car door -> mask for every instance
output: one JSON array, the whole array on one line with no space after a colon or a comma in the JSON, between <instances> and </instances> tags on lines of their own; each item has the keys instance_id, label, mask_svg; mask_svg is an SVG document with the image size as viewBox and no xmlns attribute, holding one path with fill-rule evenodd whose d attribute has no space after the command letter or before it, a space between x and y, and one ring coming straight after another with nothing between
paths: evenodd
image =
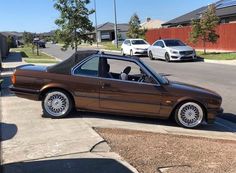
<instances>
[{"instance_id":1,"label":"car door","mask_svg":"<svg viewBox=\"0 0 236 173\"><path fill-rule=\"evenodd\" d=\"M154 43L152 47L152 52L154 57L157 58L158 58L159 45L159 41L158 41Z\"/></svg>"},{"instance_id":2,"label":"car door","mask_svg":"<svg viewBox=\"0 0 236 173\"><path fill-rule=\"evenodd\" d=\"M130 40L126 40L125 47L125 54L129 55L130 54L131 44Z\"/></svg>"},{"instance_id":3,"label":"car door","mask_svg":"<svg viewBox=\"0 0 236 173\"><path fill-rule=\"evenodd\" d=\"M96 55L96 56L91 57L86 60L72 69L72 77L71 88L73 88L75 99L76 108L83 109L94 110L98 110L99 108L99 89L100 85L98 76L99 72L99 61L100 57Z\"/></svg>"},{"instance_id":4,"label":"car door","mask_svg":"<svg viewBox=\"0 0 236 173\"><path fill-rule=\"evenodd\" d=\"M159 43L159 47L158 54L159 58L164 59L165 59L165 55L166 51L165 46L163 42L164 41L160 41Z\"/></svg>"},{"instance_id":5,"label":"car door","mask_svg":"<svg viewBox=\"0 0 236 173\"><path fill-rule=\"evenodd\" d=\"M156 116L160 113L161 92L161 88L158 84L133 81L117 79L118 78L108 78L102 77L100 80L100 108L106 111L113 112L133 114L146 114L152 116ZM138 66L136 63L128 61L123 60L111 59L107 58L108 63L110 67L110 71L113 75L118 73L121 66L120 72L126 66L131 66L132 63L137 66L138 70L143 67ZM125 66L122 66L123 63ZM113 62L114 64L110 63Z\"/></svg>"}]
</instances>

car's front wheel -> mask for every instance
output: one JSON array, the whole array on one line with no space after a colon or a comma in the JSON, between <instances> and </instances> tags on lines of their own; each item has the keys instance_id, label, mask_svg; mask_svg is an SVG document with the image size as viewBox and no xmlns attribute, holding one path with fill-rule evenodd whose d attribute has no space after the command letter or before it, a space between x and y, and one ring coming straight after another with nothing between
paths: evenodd
<instances>
[{"instance_id":1,"label":"car's front wheel","mask_svg":"<svg viewBox=\"0 0 236 173\"><path fill-rule=\"evenodd\" d=\"M130 50L130 56L133 56L133 50Z\"/></svg>"},{"instance_id":2,"label":"car's front wheel","mask_svg":"<svg viewBox=\"0 0 236 173\"><path fill-rule=\"evenodd\" d=\"M124 50L122 48L121 51L122 56L125 56Z\"/></svg>"},{"instance_id":3,"label":"car's front wheel","mask_svg":"<svg viewBox=\"0 0 236 173\"><path fill-rule=\"evenodd\" d=\"M188 128L195 128L199 126L200 126L204 119L204 112L202 106L195 102L186 102L181 104L176 108L175 113L175 119L178 124L183 127Z\"/></svg>"},{"instance_id":4,"label":"car's front wheel","mask_svg":"<svg viewBox=\"0 0 236 173\"><path fill-rule=\"evenodd\" d=\"M167 54L166 52L165 57L166 62L170 62L170 56L168 52Z\"/></svg>"},{"instance_id":5,"label":"car's front wheel","mask_svg":"<svg viewBox=\"0 0 236 173\"><path fill-rule=\"evenodd\" d=\"M61 90L50 90L52 91L48 91L44 96L42 102L42 106L44 115L54 118L62 118L66 116L71 112L73 105L72 99L71 98L69 94Z\"/></svg>"},{"instance_id":6,"label":"car's front wheel","mask_svg":"<svg viewBox=\"0 0 236 173\"><path fill-rule=\"evenodd\" d=\"M154 60L154 58L152 52L153 51L149 51L149 56L150 60Z\"/></svg>"}]
</instances>

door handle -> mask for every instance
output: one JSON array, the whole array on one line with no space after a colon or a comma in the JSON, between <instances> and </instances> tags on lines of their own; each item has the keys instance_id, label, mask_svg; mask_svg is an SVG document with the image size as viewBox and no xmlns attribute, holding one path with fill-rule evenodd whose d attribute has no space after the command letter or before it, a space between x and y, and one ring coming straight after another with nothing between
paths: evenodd
<instances>
[{"instance_id":1,"label":"door handle","mask_svg":"<svg viewBox=\"0 0 236 173\"><path fill-rule=\"evenodd\" d=\"M102 86L103 89L109 87L111 87L111 84L107 83L103 83Z\"/></svg>"}]
</instances>

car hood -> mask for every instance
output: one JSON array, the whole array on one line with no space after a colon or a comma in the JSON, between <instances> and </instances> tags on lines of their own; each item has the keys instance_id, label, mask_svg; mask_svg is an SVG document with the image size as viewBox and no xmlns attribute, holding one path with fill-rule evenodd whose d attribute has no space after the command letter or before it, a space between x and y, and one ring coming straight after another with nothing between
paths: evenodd
<instances>
[{"instance_id":1,"label":"car hood","mask_svg":"<svg viewBox=\"0 0 236 173\"><path fill-rule=\"evenodd\" d=\"M133 45L133 46L136 50L137 48L142 49L147 49L151 46L149 45L143 44L145 45Z\"/></svg>"},{"instance_id":2,"label":"car hood","mask_svg":"<svg viewBox=\"0 0 236 173\"><path fill-rule=\"evenodd\" d=\"M200 87L193 85L182 83L180 82L170 81L168 87L171 91L176 94L183 95L183 94L187 96L186 94L191 95L198 96L209 97L217 99L222 99L220 95L217 93L211 90Z\"/></svg>"},{"instance_id":3,"label":"car hood","mask_svg":"<svg viewBox=\"0 0 236 173\"><path fill-rule=\"evenodd\" d=\"M189 46L176 46L172 47L167 47L171 50L178 51L194 51L192 50L194 49Z\"/></svg>"}]
</instances>

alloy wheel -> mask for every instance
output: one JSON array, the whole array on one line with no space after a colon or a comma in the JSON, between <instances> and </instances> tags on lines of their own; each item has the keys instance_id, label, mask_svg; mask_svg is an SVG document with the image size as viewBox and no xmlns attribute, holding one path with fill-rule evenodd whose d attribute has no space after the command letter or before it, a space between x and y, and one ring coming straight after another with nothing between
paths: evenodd
<instances>
[{"instance_id":1,"label":"alloy wheel","mask_svg":"<svg viewBox=\"0 0 236 173\"><path fill-rule=\"evenodd\" d=\"M189 128L193 128L199 126L202 122L204 117L204 113L202 108L199 104L192 102L188 102L183 104L182 104L177 111L177 123L181 125L182 126Z\"/></svg>"}]
</instances>

